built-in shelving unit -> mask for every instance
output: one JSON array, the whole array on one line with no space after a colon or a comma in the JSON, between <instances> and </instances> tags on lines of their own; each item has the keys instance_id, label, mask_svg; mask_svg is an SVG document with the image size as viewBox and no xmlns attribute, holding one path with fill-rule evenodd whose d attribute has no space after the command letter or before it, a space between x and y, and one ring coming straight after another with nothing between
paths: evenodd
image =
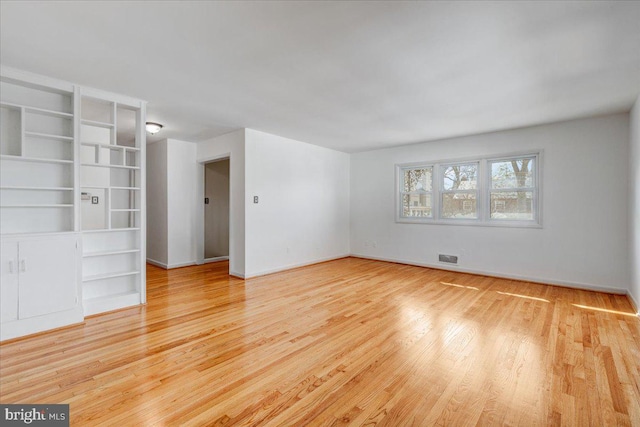
<instances>
[{"instance_id":1,"label":"built-in shelving unit","mask_svg":"<svg viewBox=\"0 0 640 427\"><path fill-rule=\"evenodd\" d=\"M4 76L0 82L2 98L0 105L0 233L5 234L44 232L74 232L74 199L72 190L76 183L75 178L74 87L70 85L47 86L29 82L23 82Z\"/></svg>"},{"instance_id":2,"label":"built-in shelving unit","mask_svg":"<svg viewBox=\"0 0 640 427\"><path fill-rule=\"evenodd\" d=\"M143 226L143 204L142 191L144 187L142 171L144 148L144 105L138 101L111 97L93 92L81 92L80 142L82 207L83 255L83 293L85 301L85 314L91 314L143 302L145 298L144 289Z\"/></svg>"},{"instance_id":3,"label":"built-in shelving unit","mask_svg":"<svg viewBox=\"0 0 640 427\"><path fill-rule=\"evenodd\" d=\"M83 87L1 66L0 91L0 234L2 240L2 282L0 299L3 316L0 322L2 340L83 320L83 316L140 304L146 302L145 281L145 102L131 98ZM15 269L25 253L30 256L29 269ZM48 261L43 248L49 253L58 251L55 262ZM59 298L49 295L52 289L57 289Z\"/></svg>"},{"instance_id":4,"label":"built-in shelving unit","mask_svg":"<svg viewBox=\"0 0 640 427\"><path fill-rule=\"evenodd\" d=\"M76 87L72 84L1 67L0 80L0 242L2 249L0 253L0 340L8 339L82 321L83 313L80 280L81 242L78 226L78 159L76 123Z\"/></svg>"}]
</instances>

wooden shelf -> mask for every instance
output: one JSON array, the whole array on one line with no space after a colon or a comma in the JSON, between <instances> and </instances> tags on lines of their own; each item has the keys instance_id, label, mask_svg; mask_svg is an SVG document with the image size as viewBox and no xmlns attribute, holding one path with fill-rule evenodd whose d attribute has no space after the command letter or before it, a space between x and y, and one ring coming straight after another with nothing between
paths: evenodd
<instances>
[{"instance_id":1,"label":"wooden shelf","mask_svg":"<svg viewBox=\"0 0 640 427\"><path fill-rule=\"evenodd\" d=\"M94 257L107 256L124 254L133 253L139 253L141 249L125 249L127 250L122 250L102 251L90 252L83 254L83 258Z\"/></svg>"},{"instance_id":2,"label":"wooden shelf","mask_svg":"<svg viewBox=\"0 0 640 427\"><path fill-rule=\"evenodd\" d=\"M84 119L82 119L80 124L91 126L106 128L113 128L116 126L112 123L111 123L96 121Z\"/></svg>"},{"instance_id":3,"label":"wooden shelf","mask_svg":"<svg viewBox=\"0 0 640 427\"><path fill-rule=\"evenodd\" d=\"M70 208L74 206L73 204L25 204L23 205L4 205L0 206L0 208Z\"/></svg>"},{"instance_id":4,"label":"wooden shelf","mask_svg":"<svg viewBox=\"0 0 640 427\"><path fill-rule=\"evenodd\" d=\"M19 111L23 108L25 107L23 106L18 104L6 102L0 102L0 108L5 108L14 110Z\"/></svg>"},{"instance_id":5,"label":"wooden shelf","mask_svg":"<svg viewBox=\"0 0 640 427\"><path fill-rule=\"evenodd\" d=\"M48 187L26 186L0 186L0 189L5 190L24 190L47 191L72 191L75 189L71 187Z\"/></svg>"},{"instance_id":6,"label":"wooden shelf","mask_svg":"<svg viewBox=\"0 0 640 427\"><path fill-rule=\"evenodd\" d=\"M84 230L82 230L82 233L104 233L113 232L134 231L138 231L141 229L138 227L132 227L128 228L122 228L104 229Z\"/></svg>"},{"instance_id":7,"label":"wooden shelf","mask_svg":"<svg viewBox=\"0 0 640 427\"><path fill-rule=\"evenodd\" d=\"M141 271L135 270L133 271L126 271L111 273L100 274L83 277L82 281L85 282L101 280L109 279L113 278L122 277L140 274Z\"/></svg>"},{"instance_id":8,"label":"wooden shelf","mask_svg":"<svg viewBox=\"0 0 640 427\"><path fill-rule=\"evenodd\" d=\"M139 191L141 187L124 187L104 186L95 186L88 185L84 186L81 186L81 188L90 189L98 189L109 190L107 189L116 190L117 190Z\"/></svg>"},{"instance_id":9,"label":"wooden shelf","mask_svg":"<svg viewBox=\"0 0 640 427\"><path fill-rule=\"evenodd\" d=\"M1 102L0 106L3 107L18 109L24 108L25 112L63 118L73 119L73 113L68 113L60 111L46 109L24 105L16 104L15 103Z\"/></svg>"},{"instance_id":10,"label":"wooden shelf","mask_svg":"<svg viewBox=\"0 0 640 427\"><path fill-rule=\"evenodd\" d=\"M4 233L0 234L0 236L5 237L25 236L26 235L37 237L42 237L59 236L75 234L78 233L73 230L69 230L49 231L24 232L18 232Z\"/></svg>"},{"instance_id":11,"label":"wooden shelf","mask_svg":"<svg viewBox=\"0 0 640 427\"><path fill-rule=\"evenodd\" d=\"M21 156L9 155L0 155L0 160L22 161L25 162L47 163L62 164L73 164L72 160L51 159L41 158L37 158Z\"/></svg>"},{"instance_id":12,"label":"wooden shelf","mask_svg":"<svg viewBox=\"0 0 640 427\"><path fill-rule=\"evenodd\" d=\"M138 170L141 168L138 166L127 166L121 165L101 164L90 163L92 164L84 163L82 163L81 166L94 167L98 167L115 168L133 170Z\"/></svg>"},{"instance_id":13,"label":"wooden shelf","mask_svg":"<svg viewBox=\"0 0 640 427\"><path fill-rule=\"evenodd\" d=\"M139 151L140 149L139 148L119 145L100 143L85 142L81 142L81 145L86 146L90 146L103 148L107 149L120 150Z\"/></svg>"},{"instance_id":14,"label":"wooden shelf","mask_svg":"<svg viewBox=\"0 0 640 427\"><path fill-rule=\"evenodd\" d=\"M60 135L50 134L35 132L25 131L24 134L28 137L36 137L48 139L52 139L56 140L72 142L74 141L74 137Z\"/></svg>"}]
</instances>

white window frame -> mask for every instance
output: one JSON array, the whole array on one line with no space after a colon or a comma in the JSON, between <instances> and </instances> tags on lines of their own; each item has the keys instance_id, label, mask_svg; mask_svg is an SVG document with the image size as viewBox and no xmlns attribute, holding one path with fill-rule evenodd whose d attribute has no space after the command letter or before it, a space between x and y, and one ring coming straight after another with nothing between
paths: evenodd
<instances>
[{"instance_id":1,"label":"white window frame","mask_svg":"<svg viewBox=\"0 0 640 427\"><path fill-rule=\"evenodd\" d=\"M540 178L541 152L533 153L521 155L513 155L494 157L486 159L487 168L486 166L487 174L486 197L488 208L486 212L487 221L494 223L505 223L511 226L515 226L526 227L532 224L537 225L541 225L540 216L541 210L539 209L540 201L540 187L541 183ZM528 159L533 159L532 178L533 187L509 188L495 190L491 189L492 179L491 163L515 160ZM502 218L491 218L491 210L490 201L492 192L510 192L525 191L532 192L532 206L533 220L521 220Z\"/></svg>"},{"instance_id":2,"label":"white window frame","mask_svg":"<svg viewBox=\"0 0 640 427\"><path fill-rule=\"evenodd\" d=\"M524 152L501 154L483 157L466 158L396 164L395 209L395 219L397 223L478 226L527 228L542 228L542 184L543 150L533 150ZM490 215L491 173L490 162L509 160L520 158L534 158L534 181L532 207L534 220L520 220L497 218L492 219ZM445 218L441 217L442 194L450 191L443 190L443 175L445 167L460 164L468 164L477 162L478 168L476 199L477 219L463 218ZM432 189L431 193L432 217L407 217L403 216L402 204L404 169L432 168ZM528 187L525 191L532 191Z\"/></svg>"},{"instance_id":3,"label":"white window frame","mask_svg":"<svg viewBox=\"0 0 640 427\"><path fill-rule=\"evenodd\" d=\"M434 218L436 213L436 207L434 181L436 172L434 166L430 164L425 164L420 163L416 164L409 164L399 165L396 169L396 177L397 189L396 193L397 201L396 220L400 219L404 222L421 222L425 220L430 220ZM404 171L415 169L431 169L431 191L426 191L423 193L431 195L431 217L423 217L403 216L403 196L413 194L413 192L404 192Z\"/></svg>"},{"instance_id":4,"label":"white window frame","mask_svg":"<svg viewBox=\"0 0 640 427\"><path fill-rule=\"evenodd\" d=\"M438 185L438 197L440 202L437 214L438 219L442 221L452 221L456 223L466 223L468 222L475 223L481 219L481 195L480 188L482 184L481 177L481 165L479 160L472 160L471 161L439 162ZM476 199L476 218L446 218L442 216L442 207L444 203L444 195L447 194L464 194L462 193L471 194L475 193ZM469 165L471 164L475 164L477 168L476 185L476 190L445 190L444 186L445 170L449 167L453 167L463 165Z\"/></svg>"}]
</instances>

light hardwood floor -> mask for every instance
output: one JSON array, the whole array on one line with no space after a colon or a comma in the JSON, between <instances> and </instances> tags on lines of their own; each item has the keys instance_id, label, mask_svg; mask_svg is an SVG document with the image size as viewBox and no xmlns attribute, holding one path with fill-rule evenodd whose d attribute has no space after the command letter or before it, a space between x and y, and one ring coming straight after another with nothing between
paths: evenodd
<instances>
[{"instance_id":1,"label":"light hardwood floor","mask_svg":"<svg viewBox=\"0 0 640 427\"><path fill-rule=\"evenodd\" d=\"M458 426L487 425L562 425L589 426L640 425L640 324L626 297L352 258L348 258L245 281L227 276L227 262L167 271L148 265L148 305L88 318L84 324L0 345L0 402L5 403L70 403L72 425L262 425L285 426L318 425Z\"/></svg>"}]
</instances>

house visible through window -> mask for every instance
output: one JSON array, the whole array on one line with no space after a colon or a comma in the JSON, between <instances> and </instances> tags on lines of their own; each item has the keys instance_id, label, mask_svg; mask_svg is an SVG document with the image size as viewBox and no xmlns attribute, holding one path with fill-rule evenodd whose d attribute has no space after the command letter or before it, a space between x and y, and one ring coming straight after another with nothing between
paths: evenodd
<instances>
[{"instance_id":1,"label":"house visible through window","mask_svg":"<svg viewBox=\"0 0 640 427\"><path fill-rule=\"evenodd\" d=\"M463 164L442 166L441 217L445 218L460 219L458 218L474 219L478 217L477 209L478 187L478 163L467 163Z\"/></svg>"},{"instance_id":2,"label":"house visible through window","mask_svg":"<svg viewBox=\"0 0 640 427\"><path fill-rule=\"evenodd\" d=\"M437 222L470 225L486 225L497 224L519 226L540 226L540 190L538 185L540 160L540 153L526 155L489 158L470 161L405 165L397 165L398 174L399 206L397 217L398 222Z\"/></svg>"},{"instance_id":3,"label":"house visible through window","mask_svg":"<svg viewBox=\"0 0 640 427\"><path fill-rule=\"evenodd\" d=\"M534 174L535 164L535 156L528 157L494 160L488 162L491 175L489 196L491 204L490 218L500 220L534 220L535 188Z\"/></svg>"},{"instance_id":4,"label":"house visible through window","mask_svg":"<svg viewBox=\"0 0 640 427\"><path fill-rule=\"evenodd\" d=\"M423 217L430 218L433 216L432 207L432 182L433 168L429 166L417 168L403 168L402 171L403 178L401 191L402 207L402 216L410 218L413 217Z\"/></svg>"}]
</instances>

